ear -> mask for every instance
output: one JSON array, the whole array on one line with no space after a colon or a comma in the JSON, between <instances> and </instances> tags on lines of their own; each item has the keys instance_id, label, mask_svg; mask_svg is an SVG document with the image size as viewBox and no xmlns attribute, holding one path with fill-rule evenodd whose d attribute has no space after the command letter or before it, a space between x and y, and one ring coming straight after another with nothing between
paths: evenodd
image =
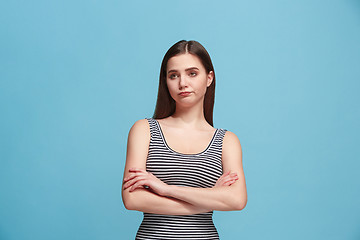
<instances>
[{"instance_id":1,"label":"ear","mask_svg":"<svg viewBox=\"0 0 360 240\"><path fill-rule=\"evenodd\" d=\"M214 78L214 72L212 71L210 71L207 76L207 86L208 88L211 84Z\"/></svg>"}]
</instances>

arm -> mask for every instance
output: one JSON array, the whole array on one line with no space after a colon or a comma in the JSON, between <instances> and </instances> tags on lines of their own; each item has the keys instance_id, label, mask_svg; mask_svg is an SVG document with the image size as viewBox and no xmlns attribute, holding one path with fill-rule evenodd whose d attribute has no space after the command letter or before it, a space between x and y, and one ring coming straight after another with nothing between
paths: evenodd
<instances>
[{"instance_id":1,"label":"arm","mask_svg":"<svg viewBox=\"0 0 360 240\"><path fill-rule=\"evenodd\" d=\"M158 195L147 190L141 189L137 189L130 193L126 190L129 193L127 199L127 203L123 202L128 210L135 210L144 212L149 213L161 214L172 215L188 215L207 212L211 211L211 209L207 209L195 206L186 202L177 199L173 199L166 197Z\"/></svg>"},{"instance_id":2,"label":"arm","mask_svg":"<svg viewBox=\"0 0 360 240\"><path fill-rule=\"evenodd\" d=\"M230 180L231 184L224 186L209 188L197 188L176 186L162 185L155 177L143 170L139 169L129 169L132 173L129 177L124 180L128 183L124 186L132 191L144 185L150 186L152 190L163 196L173 197L173 198L184 201L195 206L208 209L224 211L235 210L241 210L246 206L247 200L247 196L245 180L242 164L242 152L240 142L234 133L227 131L224 137L223 144L222 159L224 172L230 171L237 174L237 178Z\"/></svg>"},{"instance_id":3,"label":"arm","mask_svg":"<svg viewBox=\"0 0 360 240\"><path fill-rule=\"evenodd\" d=\"M223 144L222 160L223 164L223 171L225 172L230 171L237 174L238 178L231 186L211 188L194 188L171 186L168 195L177 199L180 199L194 205L221 211L241 210L246 206L247 200L247 195L245 179L242 163L242 151L240 141L234 133L227 131L224 137Z\"/></svg>"},{"instance_id":4,"label":"arm","mask_svg":"<svg viewBox=\"0 0 360 240\"><path fill-rule=\"evenodd\" d=\"M122 197L125 208L131 210L136 210L144 212L160 214L181 215L201 213L210 211L211 210L201 207L195 206L191 204L177 199L173 199L159 195L141 187L131 192L127 189L122 188ZM130 167L146 169L146 159L147 157L150 139L150 134L149 125L146 119L142 119L135 123L130 130L128 138L127 152L125 168L124 179L128 176Z\"/></svg>"}]
</instances>

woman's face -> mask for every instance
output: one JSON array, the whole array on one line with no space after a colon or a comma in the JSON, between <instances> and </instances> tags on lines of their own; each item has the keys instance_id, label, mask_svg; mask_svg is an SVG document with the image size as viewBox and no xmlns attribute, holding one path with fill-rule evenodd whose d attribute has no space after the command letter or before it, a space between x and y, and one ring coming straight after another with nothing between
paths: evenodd
<instances>
[{"instance_id":1,"label":"woman's face","mask_svg":"<svg viewBox=\"0 0 360 240\"><path fill-rule=\"evenodd\" d=\"M171 96L177 104L180 104L185 106L189 106L200 101L203 102L204 98L207 88L211 83L213 79L213 72L206 73L206 71L200 60L197 56L187 53L183 54L172 57L168 60L167 67L167 85Z\"/></svg>"}]
</instances>

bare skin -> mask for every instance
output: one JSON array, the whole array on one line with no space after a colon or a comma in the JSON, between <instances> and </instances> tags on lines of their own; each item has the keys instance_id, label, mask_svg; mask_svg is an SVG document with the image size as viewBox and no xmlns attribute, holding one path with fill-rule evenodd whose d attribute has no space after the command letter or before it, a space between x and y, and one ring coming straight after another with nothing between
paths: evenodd
<instances>
[{"instance_id":1,"label":"bare skin","mask_svg":"<svg viewBox=\"0 0 360 240\"><path fill-rule=\"evenodd\" d=\"M227 211L232 210L241 210L246 206L247 194L244 174L242 164L242 154L240 142L234 133L227 131L223 140L222 160L224 173L218 180L213 188L196 188L175 186L166 184L152 174L146 171L146 160L150 138L150 130L146 119L141 119L134 124L129 133L127 153L122 193L124 205L128 209L151 213L177 215L193 214L217 210ZM167 83L170 94L176 103L176 112L171 116L158 120L168 145L175 151L187 154L201 153L208 145L216 129L206 122L203 112L203 103L206 90L213 80L213 72L207 73L200 60L192 54L182 54L169 59L167 67ZM187 95L178 95L183 91L191 92Z\"/></svg>"}]
</instances>

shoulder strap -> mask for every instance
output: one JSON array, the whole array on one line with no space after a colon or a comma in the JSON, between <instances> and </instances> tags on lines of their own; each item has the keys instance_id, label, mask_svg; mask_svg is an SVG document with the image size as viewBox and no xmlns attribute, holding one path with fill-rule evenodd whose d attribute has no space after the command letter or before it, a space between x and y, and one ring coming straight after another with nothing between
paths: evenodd
<instances>
[{"instance_id":1,"label":"shoulder strap","mask_svg":"<svg viewBox=\"0 0 360 240\"><path fill-rule=\"evenodd\" d=\"M220 128L219 130L218 128L218 130L213 143L214 146L213 146L217 151L221 153L222 151L222 149L223 139L227 130L225 129Z\"/></svg>"},{"instance_id":2,"label":"shoulder strap","mask_svg":"<svg viewBox=\"0 0 360 240\"><path fill-rule=\"evenodd\" d=\"M156 120L152 118L146 118L148 121L150 128L150 130L151 140L159 138L161 138L160 131L159 133L159 128L158 128Z\"/></svg>"}]
</instances>

